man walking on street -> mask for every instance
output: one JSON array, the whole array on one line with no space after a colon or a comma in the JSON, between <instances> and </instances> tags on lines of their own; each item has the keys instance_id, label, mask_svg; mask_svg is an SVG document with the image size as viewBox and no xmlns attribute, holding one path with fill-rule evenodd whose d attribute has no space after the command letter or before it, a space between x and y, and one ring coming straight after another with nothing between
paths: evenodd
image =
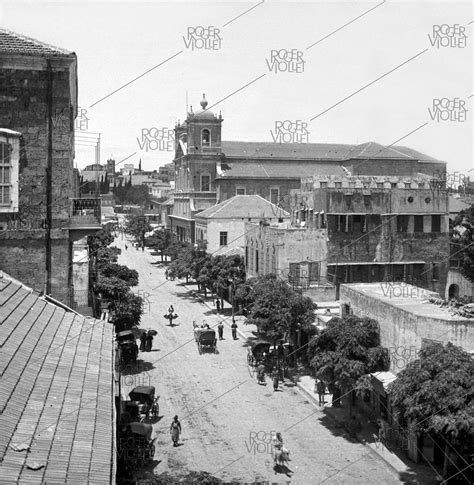
<instances>
[{"instance_id":1,"label":"man walking on street","mask_svg":"<svg viewBox=\"0 0 474 485\"><path fill-rule=\"evenodd\" d=\"M218 325L218 330L219 340L223 340L223 332L224 326L222 322L222 320Z\"/></svg>"},{"instance_id":2,"label":"man walking on street","mask_svg":"<svg viewBox=\"0 0 474 485\"><path fill-rule=\"evenodd\" d=\"M217 311L219 314L221 307L221 305L219 299L216 300L216 305Z\"/></svg>"},{"instance_id":3,"label":"man walking on street","mask_svg":"<svg viewBox=\"0 0 474 485\"><path fill-rule=\"evenodd\" d=\"M235 341L237 338L237 325L235 321L234 320L231 326L232 332L232 336Z\"/></svg>"}]
</instances>

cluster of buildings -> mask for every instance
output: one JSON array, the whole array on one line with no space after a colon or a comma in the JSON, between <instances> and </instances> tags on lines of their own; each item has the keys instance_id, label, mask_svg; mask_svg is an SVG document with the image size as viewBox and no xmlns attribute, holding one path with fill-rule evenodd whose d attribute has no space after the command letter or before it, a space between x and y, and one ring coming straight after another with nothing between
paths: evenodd
<instances>
[{"instance_id":1,"label":"cluster of buildings","mask_svg":"<svg viewBox=\"0 0 474 485\"><path fill-rule=\"evenodd\" d=\"M80 173L74 167L74 120L77 115L77 55L6 30L0 32L0 333L5 392L0 393L0 427L7 438L1 442L2 476L9 481L61 481L65 472L69 480L113 482L115 475L114 433L119 392L114 371L115 355L112 324L84 316L90 307L87 237L102 228L103 213L113 209L113 197L80 194L80 183L107 180L110 186L128 183L148 186L151 197L144 213L156 217L182 240L194 243L205 240L210 254L242 254L248 277L275 273L316 301L331 307L339 300L341 312L373 317L381 323L382 345L388 347L411 346L419 350L426 340L452 341L473 352L472 320L446 314L448 310L426 305L426 291L449 297L473 296L472 284L450 265L449 220L454 215L447 190L432 184L433 173L446 173L446 163L404 146L384 147L372 141L359 145L238 142L222 140L222 115L212 113L204 96L199 111L187 113L186 121L175 126L175 161L151 173L125 164L117 174L114 160L88 166ZM410 294L392 294L382 285L403 281ZM56 117L66 115L72 123L57 123ZM87 405L81 406L81 395L87 386ZM381 392L375 407L387 398ZM391 368L394 377L401 368Z\"/></svg>"},{"instance_id":2,"label":"cluster of buildings","mask_svg":"<svg viewBox=\"0 0 474 485\"><path fill-rule=\"evenodd\" d=\"M318 303L316 325L322 329L334 316L353 315L373 318L380 323L381 345L390 350L391 371L373 374L373 390L362 403L373 416L380 417L395 430L387 387L428 342L450 342L474 353L474 319L461 316L448 307L435 303L440 298L474 301L474 284L459 272L459 260L453 261L449 238L450 220L474 202L467 193L452 194L446 184L447 164L403 145L386 147L373 142L358 145L291 143L269 143L226 141L222 139L223 118L207 108L208 103L203 95L200 112L189 111L186 120L175 127L175 190L169 202L167 224L180 240L194 243L205 241L210 254L241 254L244 258L248 277L275 273ZM427 436L424 444L410 441L409 454L415 461L433 445ZM297 347L304 346L309 336L297 331Z\"/></svg>"}]
</instances>

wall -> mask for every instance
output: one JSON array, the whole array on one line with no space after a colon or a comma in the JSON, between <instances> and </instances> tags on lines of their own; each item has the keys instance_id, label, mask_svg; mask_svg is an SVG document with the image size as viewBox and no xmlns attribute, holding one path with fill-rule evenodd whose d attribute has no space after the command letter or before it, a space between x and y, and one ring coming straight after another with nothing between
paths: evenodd
<instances>
[{"instance_id":1,"label":"wall","mask_svg":"<svg viewBox=\"0 0 474 485\"><path fill-rule=\"evenodd\" d=\"M326 261L327 257L326 240L326 231L322 229L308 229L286 228L275 226L269 226L246 223L245 229L246 235L246 244L248 248L249 260L247 267L248 276L257 276L254 253L257 249L262 255L259 259L259 267L258 274L276 273L283 279L288 280L290 263L297 263L310 261L315 262L321 262L320 271L321 281L325 282L327 271Z\"/></svg>"},{"instance_id":2,"label":"wall","mask_svg":"<svg viewBox=\"0 0 474 485\"><path fill-rule=\"evenodd\" d=\"M77 109L76 78L76 55L51 59L53 70L52 74L51 125L48 124L48 74L45 58L22 56L13 59L5 55L0 55L0 127L20 132L23 136L20 142L21 154L19 168L19 212L14 215L0 215L0 225L6 224L8 231L0 231L0 268L26 284L40 290L45 290L46 272L46 254L48 191L51 195L50 203L51 217L51 296L67 303L67 290L71 277L71 253L69 239L69 228L70 198L74 196L73 154L74 146L74 121ZM52 185L48 187L47 178L49 128L52 136Z\"/></svg>"},{"instance_id":3,"label":"wall","mask_svg":"<svg viewBox=\"0 0 474 485\"><path fill-rule=\"evenodd\" d=\"M349 285L340 285L340 299L341 309L348 303L354 315L376 319L380 325L381 345L389 349L392 357L390 371L396 374L405 368L408 362L415 359L422 346L422 339L431 339L445 343L449 341L458 346L463 347L467 352L474 351L474 319L466 319L459 317L453 318L449 321L431 316L428 311L423 314L416 314L406 309L401 308L367 294L361 294L365 285L360 285L358 292ZM423 308L422 300L420 296L420 312ZM423 305L434 305L427 303Z\"/></svg>"},{"instance_id":4,"label":"wall","mask_svg":"<svg viewBox=\"0 0 474 485\"><path fill-rule=\"evenodd\" d=\"M209 254L216 255L222 254L234 248L243 251L245 244L245 221L232 219L208 219L207 224L207 251ZM220 232L227 232L227 238L228 244L225 246L220 246Z\"/></svg>"},{"instance_id":5,"label":"wall","mask_svg":"<svg viewBox=\"0 0 474 485\"><path fill-rule=\"evenodd\" d=\"M236 190L237 186L242 187L242 186L246 187L246 195L258 195L270 201L270 187L280 187L279 197L280 201L284 201L288 200L291 190L300 188L300 179L284 179L280 178L256 179L245 178L237 179L217 179L216 181L216 185L218 188L218 202L221 202L230 198L236 195Z\"/></svg>"},{"instance_id":6,"label":"wall","mask_svg":"<svg viewBox=\"0 0 474 485\"><path fill-rule=\"evenodd\" d=\"M448 300L449 298L449 289L450 285L454 284L459 287L459 297L466 298L472 302L474 302L474 283L473 283L463 276L459 270L451 269L448 272L446 287L445 295L445 299Z\"/></svg>"}]
</instances>

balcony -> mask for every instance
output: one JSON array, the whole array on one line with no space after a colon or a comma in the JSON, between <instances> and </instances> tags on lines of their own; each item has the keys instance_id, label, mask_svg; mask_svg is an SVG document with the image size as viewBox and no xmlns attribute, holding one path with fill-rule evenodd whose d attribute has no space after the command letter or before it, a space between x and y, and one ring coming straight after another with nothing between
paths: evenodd
<instances>
[{"instance_id":1,"label":"balcony","mask_svg":"<svg viewBox=\"0 0 474 485\"><path fill-rule=\"evenodd\" d=\"M79 198L77 199L71 199L71 205L69 223L69 228L73 230L96 230L101 229L101 198Z\"/></svg>"}]
</instances>

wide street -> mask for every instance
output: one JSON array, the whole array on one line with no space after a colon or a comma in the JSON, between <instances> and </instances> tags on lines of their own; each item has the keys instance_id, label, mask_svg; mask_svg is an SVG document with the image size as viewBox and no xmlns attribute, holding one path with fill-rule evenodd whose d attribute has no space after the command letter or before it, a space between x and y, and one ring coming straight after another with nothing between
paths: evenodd
<instances>
[{"instance_id":1,"label":"wide street","mask_svg":"<svg viewBox=\"0 0 474 485\"><path fill-rule=\"evenodd\" d=\"M363 445L349 438L325 416L324 411L308 401L293 384L287 380L279 392L274 392L270 382L265 386L259 386L249 370L246 360L247 350L244 339L232 340L228 319L224 332L225 341L218 341L216 354L205 352L200 356L193 335L192 320L201 324L204 319L211 327L217 325L220 317L191 294L196 285L184 286L179 280L166 281L163 268L151 263L159 260L147 252L137 251L130 243L119 236L113 243L123 250L118 262L139 271L140 285L132 289L145 298L145 313L142 318L141 328L154 328L158 333L154 340L152 353L139 353L138 369L131 375L121 379L126 394L134 385L147 384L154 385L160 397L160 420L153 425L157 436L154 473L181 473L185 471L205 471L226 481L251 482L264 481L308 484L401 483L396 474L385 462ZM265 444L271 431L282 431L285 446L292 452L287 472L275 474L269 445ZM177 414L182 424L181 447L172 447L169 429L172 418ZM163 317L171 303L179 317L172 328ZM124 242L128 243L128 250L124 250Z\"/></svg>"}]
</instances>

